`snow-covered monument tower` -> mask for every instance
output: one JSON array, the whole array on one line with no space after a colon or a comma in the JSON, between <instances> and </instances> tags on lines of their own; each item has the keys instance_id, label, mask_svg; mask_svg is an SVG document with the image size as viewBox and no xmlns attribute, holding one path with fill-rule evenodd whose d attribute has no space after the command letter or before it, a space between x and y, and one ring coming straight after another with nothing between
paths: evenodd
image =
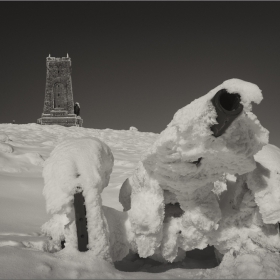
<instances>
[{"instance_id":1,"label":"snow-covered monument tower","mask_svg":"<svg viewBox=\"0 0 280 280\"><path fill-rule=\"evenodd\" d=\"M74 113L74 106L72 85L71 72L71 59L67 53L67 57L58 58L50 56L46 58L46 82L45 95L44 106L43 110L42 117L37 120L37 123L43 125L50 125L54 124L66 126L82 126L83 121L79 115Z\"/></svg>"}]
</instances>

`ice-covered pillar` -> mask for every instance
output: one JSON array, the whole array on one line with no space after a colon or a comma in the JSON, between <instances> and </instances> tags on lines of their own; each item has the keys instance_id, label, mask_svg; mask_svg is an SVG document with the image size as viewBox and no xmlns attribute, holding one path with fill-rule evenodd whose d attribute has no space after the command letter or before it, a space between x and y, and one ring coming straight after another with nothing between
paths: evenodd
<instances>
[{"instance_id":1,"label":"ice-covered pillar","mask_svg":"<svg viewBox=\"0 0 280 280\"><path fill-rule=\"evenodd\" d=\"M53 214L53 218L43 226L47 234L60 246L61 241L65 240L65 250L69 250L74 249L82 251L88 250L95 256L107 260L111 260L110 252L109 231L107 222L102 207L101 192L108 184L113 165L114 158L109 147L98 138L88 138L70 139L62 142L53 150L49 158L46 160L43 175L45 184L43 192L46 199L47 212ZM88 242L81 242L82 238L86 241L85 230L87 230ZM81 218L83 219L82 224L77 224ZM83 206L85 210L83 213Z\"/></svg>"}]
</instances>

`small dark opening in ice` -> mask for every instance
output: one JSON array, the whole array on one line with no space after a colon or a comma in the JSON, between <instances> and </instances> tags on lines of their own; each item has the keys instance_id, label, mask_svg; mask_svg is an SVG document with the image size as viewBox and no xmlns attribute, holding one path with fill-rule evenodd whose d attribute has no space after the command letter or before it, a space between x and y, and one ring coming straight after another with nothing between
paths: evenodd
<instances>
[{"instance_id":1,"label":"small dark opening in ice","mask_svg":"<svg viewBox=\"0 0 280 280\"><path fill-rule=\"evenodd\" d=\"M165 204L165 216L164 220L165 222L168 218L173 217L180 217L182 216L184 212L181 208L179 203L171 204L173 203L167 203L169 204Z\"/></svg>"},{"instance_id":2,"label":"small dark opening in ice","mask_svg":"<svg viewBox=\"0 0 280 280\"><path fill-rule=\"evenodd\" d=\"M229 111L233 111L238 109L240 102L240 95L237 93L229 93L225 90L223 90L220 96L220 104L225 110Z\"/></svg>"}]
</instances>

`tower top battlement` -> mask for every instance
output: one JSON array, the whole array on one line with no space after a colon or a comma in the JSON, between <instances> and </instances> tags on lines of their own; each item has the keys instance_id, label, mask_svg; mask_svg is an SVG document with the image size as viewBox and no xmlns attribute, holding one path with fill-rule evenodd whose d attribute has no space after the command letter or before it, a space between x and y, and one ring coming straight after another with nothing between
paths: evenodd
<instances>
[{"instance_id":1,"label":"tower top battlement","mask_svg":"<svg viewBox=\"0 0 280 280\"><path fill-rule=\"evenodd\" d=\"M47 57L46 60L49 61L58 61L56 62L63 61L71 61L71 58L69 57L61 57L63 58L55 57Z\"/></svg>"},{"instance_id":2,"label":"tower top battlement","mask_svg":"<svg viewBox=\"0 0 280 280\"><path fill-rule=\"evenodd\" d=\"M48 57L46 57L46 61L49 62L53 61L55 62L66 61L70 61L71 63L71 59L68 54L67 52L67 57L60 57L62 58L58 57L51 57L51 55L50 53Z\"/></svg>"}]
</instances>

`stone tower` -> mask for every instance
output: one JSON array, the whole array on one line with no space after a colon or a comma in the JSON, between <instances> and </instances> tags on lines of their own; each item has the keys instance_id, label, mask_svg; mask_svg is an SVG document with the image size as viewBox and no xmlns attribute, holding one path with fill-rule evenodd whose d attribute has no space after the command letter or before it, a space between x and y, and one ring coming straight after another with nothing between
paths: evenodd
<instances>
[{"instance_id":1,"label":"stone tower","mask_svg":"<svg viewBox=\"0 0 280 280\"><path fill-rule=\"evenodd\" d=\"M46 125L50 125L54 124L66 126L82 126L83 121L80 116L74 115L74 106L72 86L71 71L71 59L67 53L67 57L58 58L50 56L46 58L46 79L45 98L43 111L41 119L36 120L38 124Z\"/></svg>"}]
</instances>

